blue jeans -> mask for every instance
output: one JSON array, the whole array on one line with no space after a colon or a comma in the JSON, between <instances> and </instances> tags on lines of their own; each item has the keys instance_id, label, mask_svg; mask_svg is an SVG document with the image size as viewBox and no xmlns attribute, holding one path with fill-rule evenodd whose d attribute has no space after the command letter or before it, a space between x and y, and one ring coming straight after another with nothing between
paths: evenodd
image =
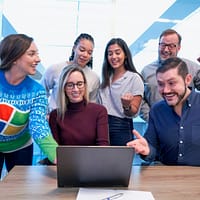
<instances>
[{"instance_id":1,"label":"blue jeans","mask_svg":"<svg viewBox=\"0 0 200 200\"><path fill-rule=\"evenodd\" d=\"M8 172L16 165L32 165L33 153L33 144L32 144L29 146L24 148L17 151L16 151L9 153L4 153L0 152L0 176L1 178L1 174L3 166L4 160L5 162L6 168Z\"/></svg>"},{"instance_id":2,"label":"blue jeans","mask_svg":"<svg viewBox=\"0 0 200 200\"><path fill-rule=\"evenodd\" d=\"M132 140L133 140L133 136L132 132L133 128L133 123L132 119L128 118L121 118L114 116L108 115L109 130L110 144L110 145L115 146L126 146L126 143Z\"/></svg>"}]
</instances>

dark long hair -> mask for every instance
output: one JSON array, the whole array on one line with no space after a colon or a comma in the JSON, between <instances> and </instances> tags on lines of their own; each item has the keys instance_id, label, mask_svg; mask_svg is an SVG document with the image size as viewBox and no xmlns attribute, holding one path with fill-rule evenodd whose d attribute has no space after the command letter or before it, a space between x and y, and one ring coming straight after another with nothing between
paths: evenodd
<instances>
[{"instance_id":1,"label":"dark long hair","mask_svg":"<svg viewBox=\"0 0 200 200\"><path fill-rule=\"evenodd\" d=\"M132 55L129 48L124 40L120 38L112 38L107 44L105 49L104 56L102 71L102 79L101 88L105 88L105 87L109 86L110 82L110 76L114 73L114 69L113 68L108 61L108 49L110 46L115 44L119 45L122 49L125 55L124 65L125 69L132 72L137 73L140 75L137 71L133 63L132 56Z\"/></svg>"},{"instance_id":2,"label":"dark long hair","mask_svg":"<svg viewBox=\"0 0 200 200\"><path fill-rule=\"evenodd\" d=\"M1 59L0 68L1 70L8 71L12 66L13 62L14 62L23 55L30 46L33 40L34 39L24 34L12 34L10 35L9 35L2 40L0 44L0 61Z\"/></svg>"},{"instance_id":3,"label":"dark long hair","mask_svg":"<svg viewBox=\"0 0 200 200\"><path fill-rule=\"evenodd\" d=\"M92 42L94 46L94 40L92 36L86 33L81 33L76 39L74 43L74 45L72 49L71 56L69 57L69 61L73 61L74 57L74 49L73 51L75 45L76 46L79 44L80 40L85 39L86 39ZM93 58L92 56L90 60L87 64L87 66L91 68L93 67Z\"/></svg>"}]
</instances>

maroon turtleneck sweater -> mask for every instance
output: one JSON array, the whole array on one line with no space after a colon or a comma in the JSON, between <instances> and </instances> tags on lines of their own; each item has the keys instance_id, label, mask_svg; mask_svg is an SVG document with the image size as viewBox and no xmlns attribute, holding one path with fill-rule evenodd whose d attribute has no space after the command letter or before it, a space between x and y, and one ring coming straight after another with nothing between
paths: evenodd
<instances>
[{"instance_id":1,"label":"maroon turtleneck sweater","mask_svg":"<svg viewBox=\"0 0 200 200\"><path fill-rule=\"evenodd\" d=\"M55 139L59 145L109 145L108 126L108 117L106 108L101 105L93 103L87 103L84 101L82 101L78 103L69 103L67 111L63 120L57 118L57 112L58 111L54 110L50 113L49 122L52 133Z\"/></svg>"}]
</instances>

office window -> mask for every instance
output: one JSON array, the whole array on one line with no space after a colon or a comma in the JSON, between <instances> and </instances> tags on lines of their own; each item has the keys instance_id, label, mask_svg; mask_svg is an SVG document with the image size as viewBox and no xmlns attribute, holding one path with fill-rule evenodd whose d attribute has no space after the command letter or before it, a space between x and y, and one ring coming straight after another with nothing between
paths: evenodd
<instances>
[{"instance_id":1,"label":"office window","mask_svg":"<svg viewBox=\"0 0 200 200\"><path fill-rule=\"evenodd\" d=\"M94 69L100 75L104 49L108 40L114 37L120 37L124 39L130 47L133 54L133 59L137 69L140 71L144 65L154 60L157 56L157 50L158 36L163 29L168 28L173 28L180 32L183 37L182 49L179 55L194 60L200 55L198 43L200 32L198 28L198 23L200 19L200 4L198 0L190 0L192 1L181 0L177 1L173 0L162 1L154 0L150 1L142 0L138 1L120 0L28 0L21 0L17 1L9 0L0 0L0 7L3 19L0 28L2 27L2 37L14 31L27 34L34 38L39 48L42 61L40 68L41 74L50 64L66 60L70 56L73 43L76 37L82 32L88 32L95 38L94 63Z\"/></svg>"}]
</instances>

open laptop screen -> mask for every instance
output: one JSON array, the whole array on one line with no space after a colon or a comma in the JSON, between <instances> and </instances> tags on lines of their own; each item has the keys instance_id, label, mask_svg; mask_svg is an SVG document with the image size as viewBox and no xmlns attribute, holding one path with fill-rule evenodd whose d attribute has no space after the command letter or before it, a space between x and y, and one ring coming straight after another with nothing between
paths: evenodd
<instances>
[{"instance_id":1,"label":"open laptop screen","mask_svg":"<svg viewBox=\"0 0 200 200\"><path fill-rule=\"evenodd\" d=\"M112 186L110 187L121 186L127 187L129 183L130 176L132 165L134 153L134 149L130 147L122 146L57 146L57 175L58 187L89 187L87 186L101 187L99 186L105 187Z\"/></svg>"}]
</instances>

